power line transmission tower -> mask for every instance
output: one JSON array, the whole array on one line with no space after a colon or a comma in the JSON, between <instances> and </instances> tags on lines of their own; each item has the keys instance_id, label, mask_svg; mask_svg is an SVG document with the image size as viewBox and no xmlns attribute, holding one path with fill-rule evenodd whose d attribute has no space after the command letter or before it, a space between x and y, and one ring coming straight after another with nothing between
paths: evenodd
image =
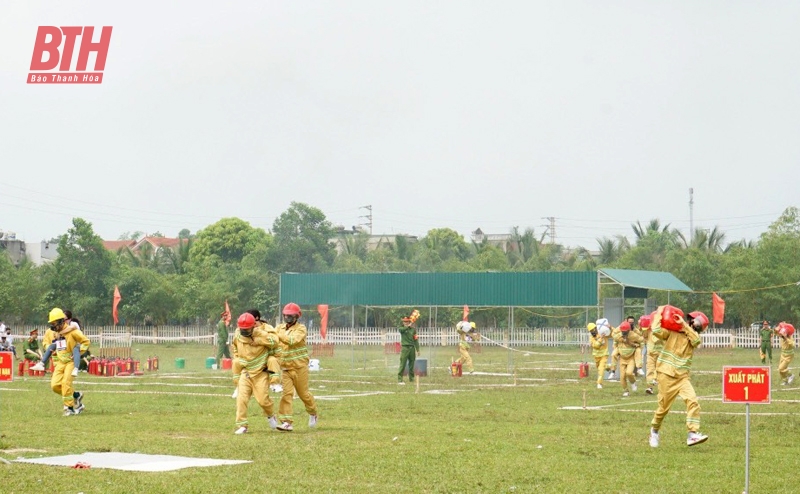
<instances>
[{"instance_id":1,"label":"power line transmission tower","mask_svg":"<svg viewBox=\"0 0 800 494\"><path fill-rule=\"evenodd\" d=\"M545 219L549 221L549 225L544 225L547 229L546 234L549 235L551 244L555 244L556 238L556 230L555 223L556 217L544 217L541 219Z\"/></svg>"},{"instance_id":2,"label":"power line transmission tower","mask_svg":"<svg viewBox=\"0 0 800 494\"><path fill-rule=\"evenodd\" d=\"M366 218L368 222L360 224L363 226L368 226L370 235L374 234L373 233L373 226L372 205L367 205L359 208L360 209L366 209L368 212L368 214L359 216L359 218Z\"/></svg>"}]
</instances>

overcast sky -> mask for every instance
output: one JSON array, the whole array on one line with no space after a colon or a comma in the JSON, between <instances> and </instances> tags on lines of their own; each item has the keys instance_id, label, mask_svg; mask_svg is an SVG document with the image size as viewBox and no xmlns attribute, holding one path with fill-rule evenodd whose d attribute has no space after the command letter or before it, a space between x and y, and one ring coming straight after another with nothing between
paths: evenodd
<instances>
[{"instance_id":1,"label":"overcast sky","mask_svg":"<svg viewBox=\"0 0 800 494\"><path fill-rule=\"evenodd\" d=\"M365 222L363 205L372 205L374 233L425 234L430 228L451 227L467 237L478 226L486 233L507 233L514 225L544 233L545 217L556 217L556 240L569 246L596 247L595 238L623 234L632 237L631 223L656 218L689 233L689 187L694 187L694 226L722 228L729 241L756 238L788 207L797 205L800 165L800 2L690 1L653 2L555 1L409 1L271 2L261 1L123 2L3 1L0 7L0 228L35 242L65 233L75 215L89 220L105 240L138 230L174 236L184 227L194 231L231 215L266 229L295 200L319 207L333 223L350 226ZM98 26L114 26L102 85L26 85L39 25Z\"/></svg>"}]
</instances>

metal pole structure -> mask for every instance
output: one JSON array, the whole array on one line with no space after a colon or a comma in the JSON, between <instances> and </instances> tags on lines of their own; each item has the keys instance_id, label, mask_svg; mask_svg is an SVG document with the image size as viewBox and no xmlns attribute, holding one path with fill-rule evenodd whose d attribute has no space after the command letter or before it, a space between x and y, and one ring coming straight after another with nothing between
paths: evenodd
<instances>
[{"instance_id":1,"label":"metal pole structure","mask_svg":"<svg viewBox=\"0 0 800 494\"><path fill-rule=\"evenodd\" d=\"M744 494L748 494L749 490L749 454L750 432L750 403L746 403L746 442L745 459L746 463L745 468L745 485Z\"/></svg>"}]
</instances>

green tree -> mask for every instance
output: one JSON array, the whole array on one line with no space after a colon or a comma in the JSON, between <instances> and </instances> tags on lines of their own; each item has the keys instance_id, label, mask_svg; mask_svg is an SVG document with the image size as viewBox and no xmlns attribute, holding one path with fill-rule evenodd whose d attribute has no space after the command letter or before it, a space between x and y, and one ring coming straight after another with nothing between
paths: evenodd
<instances>
[{"instance_id":1,"label":"green tree","mask_svg":"<svg viewBox=\"0 0 800 494\"><path fill-rule=\"evenodd\" d=\"M112 265L112 255L104 248L101 238L93 232L92 224L80 218L74 218L72 228L59 238L58 257L53 263L54 267L53 277L49 281L49 292L47 298L49 305L71 310L85 322L100 323L108 322L111 318L110 310L112 294L109 283Z\"/></svg>"},{"instance_id":2,"label":"green tree","mask_svg":"<svg viewBox=\"0 0 800 494\"><path fill-rule=\"evenodd\" d=\"M253 227L247 222L238 218L224 218L198 232L195 240L191 248L191 262L195 264L240 262L246 255L260 245L270 243L270 236L262 229Z\"/></svg>"},{"instance_id":3,"label":"green tree","mask_svg":"<svg viewBox=\"0 0 800 494\"><path fill-rule=\"evenodd\" d=\"M289 209L280 215L273 224L274 245L268 256L268 265L272 271L281 272L318 272L327 270L332 264L335 257L335 248L330 242L334 235L334 229L321 210L303 203L292 202Z\"/></svg>"}]
</instances>

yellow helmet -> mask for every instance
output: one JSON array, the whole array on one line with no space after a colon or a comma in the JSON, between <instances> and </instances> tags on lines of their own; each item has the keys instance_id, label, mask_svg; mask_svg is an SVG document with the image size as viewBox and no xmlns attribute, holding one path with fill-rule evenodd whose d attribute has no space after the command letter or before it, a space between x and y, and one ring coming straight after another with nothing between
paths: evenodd
<instances>
[{"instance_id":1,"label":"yellow helmet","mask_svg":"<svg viewBox=\"0 0 800 494\"><path fill-rule=\"evenodd\" d=\"M590 332L596 329L597 327L595 323L591 323L591 322L587 324L587 331Z\"/></svg>"},{"instance_id":2,"label":"yellow helmet","mask_svg":"<svg viewBox=\"0 0 800 494\"><path fill-rule=\"evenodd\" d=\"M50 312L48 322L51 323L55 322L61 319L66 319L66 316L61 308L53 308Z\"/></svg>"},{"instance_id":3,"label":"yellow helmet","mask_svg":"<svg viewBox=\"0 0 800 494\"><path fill-rule=\"evenodd\" d=\"M472 329L476 329L476 323L474 322L470 322L470 326Z\"/></svg>"}]
</instances>

